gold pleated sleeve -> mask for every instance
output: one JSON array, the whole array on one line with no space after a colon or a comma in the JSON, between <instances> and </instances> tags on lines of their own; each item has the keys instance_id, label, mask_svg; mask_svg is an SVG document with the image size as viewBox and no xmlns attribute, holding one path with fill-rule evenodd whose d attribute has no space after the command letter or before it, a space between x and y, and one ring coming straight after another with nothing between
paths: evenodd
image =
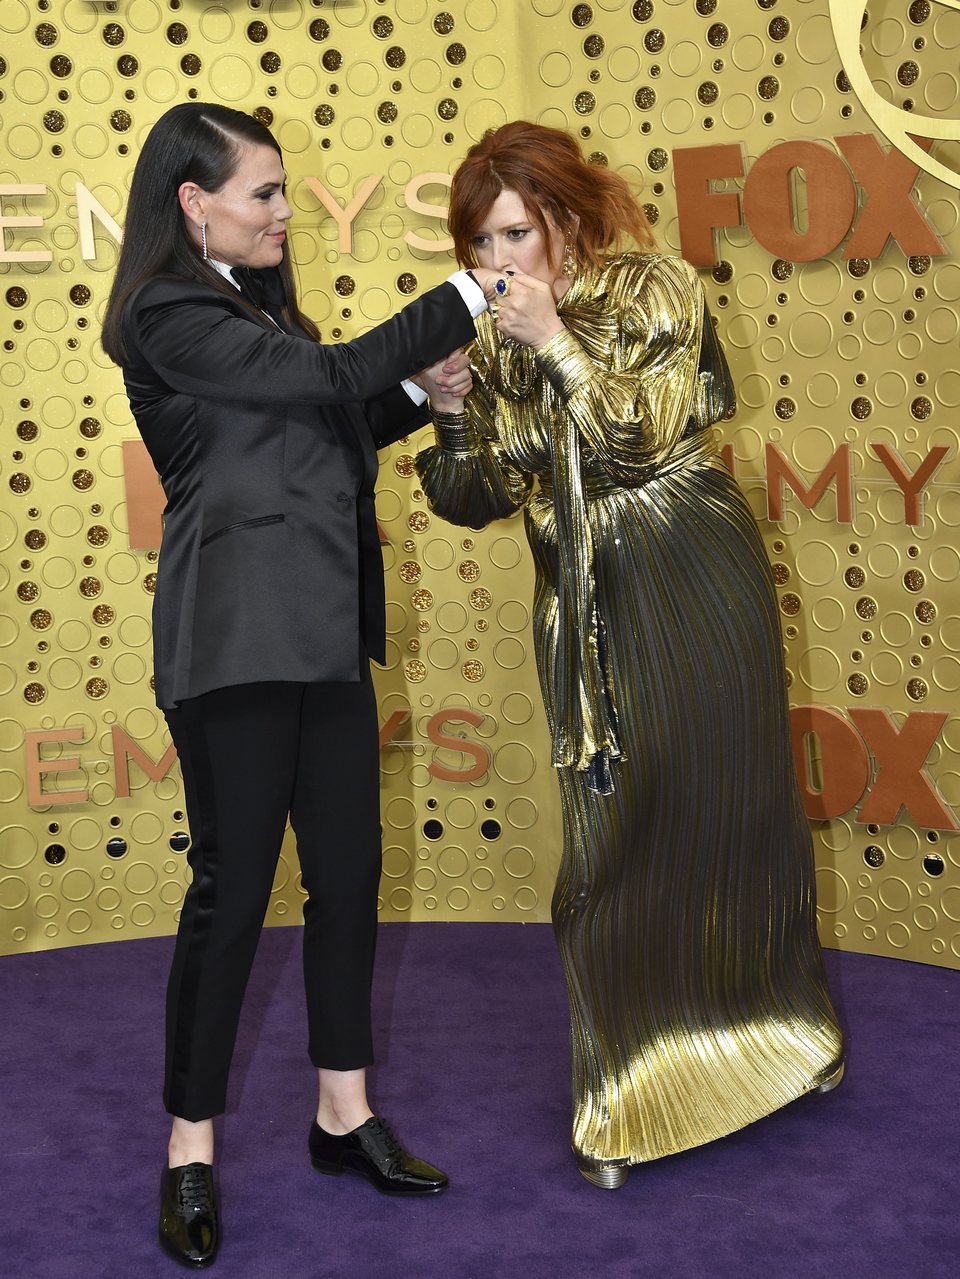
<instances>
[{"instance_id":1,"label":"gold pleated sleeve","mask_svg":"<svg viewBox=\"0 0 960 1279\"><path fill-rule=\"evenodd\" d=\"M510 516L525 505L533 486L533 476L510 461L503 449L496 426L496 402L491 388L482 380L489 372L476 364L483 356L473 347L474 390L468 396L463 414L432 412L437 443L418 453L415 461L416 469L432 512L454 524L479 529L496 519Z\"/></svg>"}]
</instances>

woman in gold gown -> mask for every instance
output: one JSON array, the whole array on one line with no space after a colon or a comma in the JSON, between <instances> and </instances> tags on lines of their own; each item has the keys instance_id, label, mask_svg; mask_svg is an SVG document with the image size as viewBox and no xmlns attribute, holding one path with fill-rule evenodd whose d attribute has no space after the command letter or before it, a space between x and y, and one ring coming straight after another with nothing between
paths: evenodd
<instances>
[{"instance_id":1,"label":"woman in gold gown","mask_svg":"<svg viewBox=\"0 0 960 1279\"><path fill-rule=\"evenodd\" d=\"M436 514L474 529L522 508L536 567L533 638L562 799L564 848L552 909L571 1010L573 1146L583 1176L608 1189L623 1184L629 1167L730 1134L813 1089L832 1087L842 1074L842 1039L825 981L815 922L812 846L793 771L780 628L771 574L753 515L718 455L713 427L734 405L732 383L693 268L656 251L642 212L619 175L585 163L574 140L563 132L517 121L488 134L469 153L452 182L450 224L460 261L501 271L497 315L481 317L470 353L475 387L465 400L434 401L436 443L416 458L423 488ZM613 252L627 235L644 251Z\"/></svg>"}]
</instances>

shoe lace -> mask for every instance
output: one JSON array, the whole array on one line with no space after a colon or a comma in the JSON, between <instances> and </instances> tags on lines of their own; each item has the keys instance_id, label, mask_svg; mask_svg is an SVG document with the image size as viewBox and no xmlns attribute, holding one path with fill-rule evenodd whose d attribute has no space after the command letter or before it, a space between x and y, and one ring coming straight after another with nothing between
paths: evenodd
<instances>
[{"instance_id":1,"label":"shoe lace","mask_svg":"<svg viewBox=\"0 0 960 1279\"><path fill-rule=\"evenodd\" d=\"M182 1209L189 1212L211 1212L212 1206L203 1166L197 1165L191 1165L185 1169L179 1181L179 1204Z\"/></svg>"},{"instance_id":2,"label":"shoe lace","mask_svg":"<svg viewBox=\"0 0 960 1279\"><path fill-rule=\"evenodd\" d=\"M402 1155L402 1148L386 1121L377 1115L371 1123L371 1127L377 1135L381 1139L385 1155L391 1160L395 1159Z\"/></svg>"}]
</instances>

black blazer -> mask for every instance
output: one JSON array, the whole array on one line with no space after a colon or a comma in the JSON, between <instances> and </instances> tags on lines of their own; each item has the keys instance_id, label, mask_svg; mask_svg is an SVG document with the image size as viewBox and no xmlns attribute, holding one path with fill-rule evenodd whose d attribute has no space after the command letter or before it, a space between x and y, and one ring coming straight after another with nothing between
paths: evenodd
<instances>
[{"instance_id":1,"label":"black blazer","mask_svg":"<svg viewBox=\"0 0 960 1279\"><path fill-rule=\"evenodd\" d=\"M383 569L375 517L376 450L402 437L427 420L398 383L474 338L474 324L456 288L448 283L432 289L374 330L347 344L319 345L300 330L284 332L237 300L194 281L159 276L132 294L122 318L129 357L122 371L133 415L162 482L167 500L153 618L156 699L164 709L218 687L262 681L358 681L362 641L370 657L385 658Z\"/></svg>"}]
</instances>

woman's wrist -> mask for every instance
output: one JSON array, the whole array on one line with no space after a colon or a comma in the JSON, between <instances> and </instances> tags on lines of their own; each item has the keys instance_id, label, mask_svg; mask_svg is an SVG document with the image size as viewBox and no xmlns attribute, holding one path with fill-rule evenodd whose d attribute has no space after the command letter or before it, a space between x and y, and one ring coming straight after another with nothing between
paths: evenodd
<instances>
[{"instance_id":1,"label":"woman's wrist","mask_svg":"<svg viewBox=\"0 0 960 1279\"><path fill-rule=\"evenodd\" d=\"M558 315L551 317L550 321L546 323L542 332L533 344L534 350L538 350L551 341L560 334L564 332L566 327Z\"/></svg>"},{"instance_id":2,"label":"woman's wrist","mask_svg":"<svg viewBox=\"0 0 960 1279\"><path fill-rule=\"evenodd\" d=\"M434 415L443 414L461 414L465 413L464 399L460 397L449 396L434 392L429 397L430 410Z\"/></svg>"}]
</instances>

